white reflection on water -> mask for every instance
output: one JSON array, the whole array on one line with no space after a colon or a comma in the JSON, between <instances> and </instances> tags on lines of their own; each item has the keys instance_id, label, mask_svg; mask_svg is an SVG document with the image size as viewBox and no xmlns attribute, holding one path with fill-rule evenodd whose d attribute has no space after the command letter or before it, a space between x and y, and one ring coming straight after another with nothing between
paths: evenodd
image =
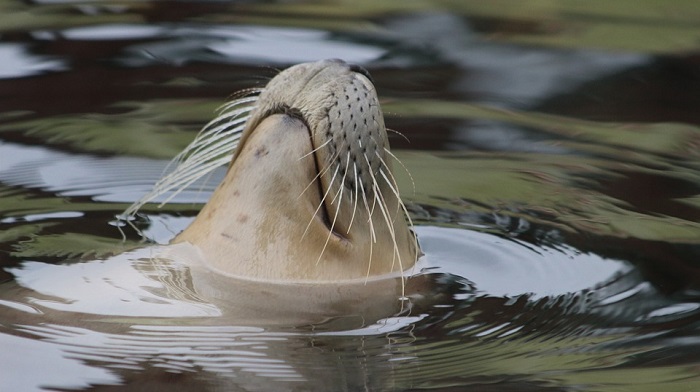
<instances>
[{"instance_id":1,"label":"white reflection on water","mask_svg":"<svg viewBox=\"0 0 700 392\"><path fill-rule=\"evenodd\" d=\"M163 34L167 29L157 26L145 25L111 24L113 25L82 26L61 31L61 37L73 40L86 40L91 41L110 40L129 40L153 38L157 37Z\"/></svg>"},{"instance_id":2,"label":"white reflection on water","mask_svg":"<svg viewBox=\"0 0 700 392\"><path fill-rule=\"evenodd\" d=\"M464 277L474 283L478 293L502 297L532 294L533 299L549 296L557 296L572 293L591 288L633 268L624 261L605 259L595 254L582 253L563 245L555 249L547 246L531 247L491 235L468 230L422 226L416 228L423 250L426 254L424 263L429 266L435 266L437 272L445 272Z\"/></svg>"},{"instance_id":3,"label":"white reflection on water","mask_svg":"<svg viewBox=\"0 0 700 392\"><path fill-rule=\"evenodd\" d=\"M2 389L8 391L30 391L41 390L48 387L72 389L80 389L89 387L91 383L97 383L109 385L119 384L120 378L111 371L104 368L89 366L81 361L67 358L62 345L4 334L0 334L0 346L5 354L12 353L21 353L21 355L12 355L12 360L4 360L0 369L0 380L2 380Z\"/></svg>"},{"instance_id":4,"label":"white reflection on water","mask_svg":"<svg viewBox=\"0 0 700 392\"><path fill-rule=\"evenodd\" d=\"M365 63L377 59L385 54L386 50L378 47L343 41L342 42L334 41L330 33L323 31L300 29L250 27L235 36L209 45L210 49L227 57L238 59L242 57L250 60L281 63L292 63L314 61L322 59L338 57L341 52L344 60L353 63ZM221 33L222 29L216 32Z\"/></svg>"},{"instance_id":5,"label":"white reflection on water","mask_svg":"<svg viewBox=\"0 0 700 392\"><path fill-rule=\"evenodd\" d=\"M65 62L59 59L53 59L46 56L39 56L30 54L25 45L20 44L0 43L0 79L9 78L25 77L42 73L49 71L56 71L65 70L66 66Z\"/></svg>"},{"instance_id":6,"label":"white reflection on water","mask_svg":"<svg viewBox=\"0 0 700 392\"><path fill-rule=\"evenodd\" d=\"M3 388L11 386L8 390L27 391L49 388L85 388L92 384L118 384L124 381L116 374L123 370L144 370L148 367L160 368L171 373L208 372L235 379L234 383L239 386L246 384L254 390L265 390L254 387L262 382L267 388L284 387L280 382L296 382L305 380L304 376L269 347L285 348L293 334L266 332L259 328L248 327L170 326L133 325L125 327L118 324L104 323L103 328L113 328L114 332L53 324L24 325L18 328L20 332L30 334L42 340L35 340L0 334L0 342L3 348L23 353L22 357L0 367ZM17 374L33 375L30 377L16 377Z\"/></svg>"},{"instance_id":7,"label":"white reflection on water","mask_svg":"<svg viewBox=\"0 0 700 392\"><path fill-rule=\"evenodd\" d=\"M100 315L138 317L215 317L221 314L216 306L198 299L195 293L187 292L186 285L179 285L172 282L177 276L187 273L185 266L168 260L152 261L151 257L158 252L157 246L124 253L105 260L63 265L58 265L29 261L22 263L21 267L7 270L15 276L15 281L20 285L44 296L54 297L50 299L32 298L31 303L47 308L61 311Z\"/></svg>"},{"instance_id":8,"label":"white reflection on water","mask_svg":"<svg viewBox=\"0 0 700 392\"><path fill-rule=\"evenodd\" d=\"M87 154L67 153L53 150L44 146L26 146L14 143L0 143L0 182L7 185L37 188L50 192L54 192L59 196L90 196L94 201L131 203L147 193L162 174L169 161L122 156L100 157ZM210 193L223 177L226 168L221 168L207 178L197 181L187 190L179 194L172 200L176 203L206 203ZM168 197L164 195L155 201Z\"/></svg>"},{"instance_id":9,"label":"white reflection on water","mask_svg":"<svg viewBox=\"0 0 700 392\"><path fill-rule=\"evenodd\" d=\"M122 62L131 66L141 66L156 59L160 61L166 60L174 64L179 64L199 59L215 62L230 62L238 64L252 64L258 67L261 63L270 64L291 64L340 57L349 62L362 64L378 59L386 54L387 50L378 46L338 40L330 33L325 31L300 28L268 27L258 26L224 26L209 25L196 28L177 26L164 32L159 41L130 46Z\"/></svg>"}]
</instances>

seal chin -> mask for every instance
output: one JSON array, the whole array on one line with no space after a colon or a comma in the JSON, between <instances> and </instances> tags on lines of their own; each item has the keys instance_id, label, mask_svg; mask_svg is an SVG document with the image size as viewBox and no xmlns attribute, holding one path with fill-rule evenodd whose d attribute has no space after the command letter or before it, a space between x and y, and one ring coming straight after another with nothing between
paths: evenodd
<instances>
[{"instance_id":1,"label":"seal chin","mask_svg":"<svg viewBox=\"0 0 700 392\"><path fill-rule=\"evenodd\" d=\"M225 178L192 224L176 238L174 242L189 242L199 247L206 265L220 273L250 279L296 282L337 282L343 280L367 279L388 274L400 274L415 263L419 251L416 239L407 222L408 217L392 173L391 161L396 158L390 152L382 113L374 87L366 70L339 60L327 60L294 66L276 75L260 93L250 112Z\"/></svg>"}]
</instances>

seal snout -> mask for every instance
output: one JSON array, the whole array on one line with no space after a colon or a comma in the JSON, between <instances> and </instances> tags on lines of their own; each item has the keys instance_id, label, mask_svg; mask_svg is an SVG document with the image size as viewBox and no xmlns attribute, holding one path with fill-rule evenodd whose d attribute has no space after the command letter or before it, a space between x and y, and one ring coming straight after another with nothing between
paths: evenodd
<instances>
[{"instance_id":1,"label":"seal snout","mask_svg":"<svg viewBox=\"0 0 700 392\"><path fill-rule=\"evenodd\" d=\"M338 172L339 178L343 178L343 183L350 191L366 193L371 191L372 177L380 175L379 171L382 166L384 151L387 145L383 118L374 87L367 78L356 73L347 79L346 85L336 87L336 91L331 91L332 102L326 114L326 124L325 141L320 138L314 142L318 144L328 143L327 155L320 151L322 158Z\"/></svg>"}]
</instances>

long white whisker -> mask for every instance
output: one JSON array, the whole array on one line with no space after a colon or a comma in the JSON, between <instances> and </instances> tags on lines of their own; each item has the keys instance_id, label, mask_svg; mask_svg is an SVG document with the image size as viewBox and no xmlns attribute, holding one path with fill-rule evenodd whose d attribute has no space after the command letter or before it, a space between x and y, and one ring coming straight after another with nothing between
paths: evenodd
<instances>
[{"instance_id":1,"label":"long white whisker","mask_svg":"<svg viewBox=\"0 0 700 392\"><path fill-rule=\"evenodd\" d=\"M158 206L161 207L199 179L211 174L216 168L230 163L233 156L233 152L237 146L246 121L258 98L257 96L240 98L225 104L217 110L218 116L206 124L189 145L166 165L163 176L154 186L152 190L130 206L120 215L120 219L128 221L128 217L133 217L143 205L166 193L173 192ZM245 94L263 91L260 89L248 89Z\"/></svg>"},{"instance_id":2,"label":"long white whisker","mask_svg":"<svg viewBox=\"0 0 700 392\"><path fill-rule=\"evenodd\" d=\"M400 136L405 140L410 143L410 141L408 137L407 137L402 133L393 129L388 128L384 128L386 129L386 131L392 132Z\"/></svg>"},{"instance_id":3,"label":"long white whisker","mask_svg":"<svg viewBox=\"0 0 700 392\"><path fill-rule=\"evenodd\" d=\"M385 152L386 152L400 164L411 180L413 188L413 192L415 195L416 190L415 183L413 178L410 172L400 159L397 158L388 148L384 148Z\"/></svg>"},{"instance_id":4,"label":"long white whisker","mask_svg":"<svg viewBox=\"0 0 700 392\"><path fill-rule=\"evenodd\" d=\"M397 190L386 175L383 169L379 168L379 172L385 181L394 195L395 195L398 200L400 200L400 196L398 191ZM400 209L400 206L397 205L397 213Z\"/></svg>"},{"instance_id":5,"label":"long white whisker","mask_svg":"<svg viewBox=\"0 0 700 392\"><path fill-rule=\"evenodd\" d=\"M333 218L329 232L323 247L319 256L316 262L317 266L323 255L331 237L333 234L333 232L337 218L338 217L342 199L342 193L344 187L340 183L339 189L334 198L334 200L340 196L341 200L338 201L334 217ZM331 181L331 185L332 183L334 181ZM329 188L330 190L330 185Z\"/></svg>"},{"instance_id":6,"label":"long white whisker","mask_svg":"<svg viewBox=\"0 0 700 392\"><path fill-rule=\"evenodd\" d=\"M366 284L370 274L372 262L373 250L373 245L376 241L376 236L372 218L373 208L371 212L367 201L366 192L364 186L361 181L359 183L361 190L364 205L369 217L368 222L370 229L371 238L370 243L369 259L368 264L366 276L365 283Z\"/></svg>"},{"instance_id":7,"label":"long white whisker","mask_svg":"<svg viewBox=\"0 0 700 392\"><path fill-rule=\"evenodd\" d=\"M314 149L308 153L299 158L299 160L301 160L306 157L314 153L324 147L332 141L332 139L328 139L327 141L322 144L318 147Z\"/></svg>"},{"instance_id":8,"label":"long white whisker","mask_svg":"<svg viewBox=\"0 0 700 392\"><path fill-rule=\"evenodd\" d=\"M337 164L335 171L323 196L319 204L307 225L301 238L303 239L307 233L314 218L318 213L332 187L333 182L334 182L340 168ZM316 181L323 175L330 169L331 165L340 154L340 148L330 160L330 163L314 177L310 184L306 186L297 199L302 196L311 185ZM335 197L331 202L331 203L335 201Z\"/></svg>"},{"instance_id":9,"label":"long white whisker","mask_svg":"<svg viewBox=\"0 0 700 392\"><path fill-rule=\"evenodd\" d=\"M346 165L343 172L344 173L339 185L340 187L344 187L345 182L347 178L348 172L349 158L350 154L348 151L348 158L346 161ZM332 203L335 202L336 199L335 198L332 202ZM338 202L340 203L342 200L342 199ZM340 151L341 151L341 149L337 150ZM337 154L340 155L340 153Z\"/></svg>"},{"instance_id":10,"label":"long white whisker","mask_svg":"<svg viewBox=\"0 0 700 392\"><path fill-rule=\"evenodd\" d=\"M173 173L179 172L181 173L188 170L197 170L202 164L212 160L212 159L223 155L229 159L233 157L233 153L232 151L238 143L240 139L240 135L235 135L223 140L217 141L208 148L196 151L181 162Z\"/></svg>"},{"instance_id":11,"label":"long white whisker","mask_svg":"<svg viewBox=\"0 0 700 392\"><path fill-rule=\"evenodd\" d=\"M413 227L414 225L411 217L402 199L399 194L398 185L395 178L393 174L386 163L381 156L378 156L381 161L391 177L391 182L381 168L380 171L386 182L396 197L398 201L398 207L402 209L406 219L408 220L409 227ZM418 241L415 232L411 231L413 239L414 250L416 249L414 263L418 258ZM403 167L403 165L389 150L385 148L385 151L393 156ZM410 175L404 165L405 168L410 178ZM415 182L414 185L414 194L415 192ZM413 181L412 176L411 179Z\"/></svg>"},{"instance_id":12,"label":"long white whisker","mask_svg":"<svg viewBox=\"0 0 700 392\"><path fill-rule=\"evenodd\" d=\"M211 131L205 135L202 135L195 139L179 156L179 158L184 159L191 156L200 156L206 153L211 147L214 142L231 137L231 132L236 132L237 125L242 125L245 121L245 119L237 119L225 125L221 125L211 129Z\"/></svg>"},{"instance_id":13,"label":"long white whisker","mask_svg":"<svg viewBox=\"0 0 700 392\"><path fill-rule=\"evenodd\" d=\"M389 181L386 175L382 169L380 169L380 172L396 197L398 201L397 211L400 208L403 212L405 217L408 221L409 227L414 227L413 222L411 217L407 210L405 204L400 197L397 189L394 188ZM414 263L418 258L418 246L417 237L413 231L411 231L413 239L413 244L415 251L416 249Z\"/></svg>"},{"instance_id":14,"label":"long white whisker","mask_svg":"<svg viewBox=\"0 0 700 392\"><path fill-rule=\"evenodd\" d=\"M354 180L354 197L353 210L347 232L349 233L351 228L354 221L355 215L357 208L359 188L358 187L358 178L357 167L355 162L353 162Z\"/></svg>"},{"instance_id":15,"label":"long white whisker","mask_svg":"<svg viewBox=\"0 0 700 392\"><path fill-rule=\"evenodd\" d=\"M329 186L323 196L319 204L311 218L308 223L301 237L303 239L306 235L311 224L315 218L315 217L318 213L328 195L330 191L331 187ZM337 166L333 174L332 178L330 182L332 184L339 171L339 166ZM330 164L326 169L330 167Z\"/></svg>"},{"instance_id":16,"label":"long white whisker","mask_svg":"<svg viewBox=\"0 0 700 392\"><path fill-rule=\"evenodd\" d=\"M323 175L327 172L331 165L327 165L324 169L319 171L315 177L310 182L302 191L297 197L297 199L301 198L309 188L312 185ZM310 154L306 154L305 156L300 158L301 159L302 159ZM323 146L327 145L327 142L322 145Z\"/></svg>"},{"instance_id":17,"label":"long white whisker","mask_svg":"<svg viewBox=\"0 0 700 392\"><path fill-rule=\"evenodd\" d=\"M402 297L405 297L405 277L403 274L403 263L401 259L401 255L399 250L395 232L393 222L387 209L386 202L372 170L368 170L373 181L373 188L375 195L375 200L379 199L377 204L383 216L392 240L394 251L394 260L398 258L399 268L401 272L402 284ZM371 167L368 157L365 154L364 157L369 167ZM392 270L394 262L392 259Z\"/></svg>"}]
</instances>

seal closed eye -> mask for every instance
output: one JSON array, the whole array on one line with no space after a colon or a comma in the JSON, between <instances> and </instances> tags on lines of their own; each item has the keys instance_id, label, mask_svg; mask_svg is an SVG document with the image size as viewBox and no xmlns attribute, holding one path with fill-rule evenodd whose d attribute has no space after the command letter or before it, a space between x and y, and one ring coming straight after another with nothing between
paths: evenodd
<instances>
[{"instance_id":1,"label":"seal closed eye","mask_svg":"<svg viewBox=\"0 0 700 392\"><path fill-rule=\"evenodd\" d=\"M226 105L222 114L208 126L220 134L245 119L244 127L224 179L191 225L175 238L174 242L189 242L199 248L206 263L210 268L223 274L254 279L290 282L318 282L359 279L404 271L415 263L419 251L415 237L407 222L407 214L392 173L391 162L394 158L390 151L383 116L374 87L367 71L339 60L327 60L297 65L282 71L262 89L256 99L244 97ZM208 143L195 140L196 147L187 148L192 156Z\"/></svg>"}]
</instances>

